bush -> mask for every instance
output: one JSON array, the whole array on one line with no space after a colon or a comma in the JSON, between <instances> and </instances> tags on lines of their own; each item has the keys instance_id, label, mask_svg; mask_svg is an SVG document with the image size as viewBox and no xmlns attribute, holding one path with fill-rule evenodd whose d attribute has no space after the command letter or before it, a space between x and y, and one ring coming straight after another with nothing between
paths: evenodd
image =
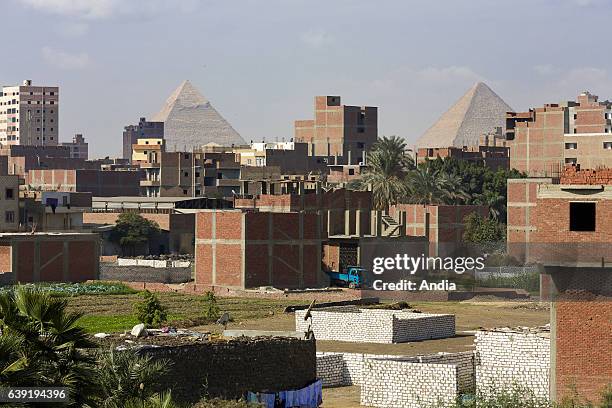
<instances>
[{"instance_id":1,"label":"bush","mask_svg":"<svg viewBox=\"0 0 612 408\"><path fill-rule=\"evenodd\" d=\"M478 285L483 287L504 288L523 289L529 292L538 292L540 289L540 274L536 272L532 273L526 272L509 277L503 276L493 276L479 281Z\"/></svg>"},{"instance_id":2,"label":"bush","mask_svg":"<svg viewBox=\"0 0 612 408\"><path fill-rule=\"evenodd\" d=\"M160 302L156 295L146 290L140 294L144 299L134 305L134 313L139 322L143 323L150 327L158 327L167 320L167 313L166 309Z\"/></svg>"},{"instance_id":3,"label":"bush","mask_svg":"<svg viewBox=\"0 0 612 408\"><path fill-rule=\"evenodd\" d=\"M206 319L215 320L219 318L220 314L220 309L218 305L216 297L213 292L209 291L204 295L204 307L203 314Z\"/></svg>"}]
</instances>

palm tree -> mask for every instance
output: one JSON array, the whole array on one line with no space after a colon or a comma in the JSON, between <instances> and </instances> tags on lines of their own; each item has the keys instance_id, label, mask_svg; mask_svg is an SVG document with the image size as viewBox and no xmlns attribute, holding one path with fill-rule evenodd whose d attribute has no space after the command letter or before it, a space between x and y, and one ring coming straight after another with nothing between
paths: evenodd
<instances>
[{"instance_id":1,"label":"palm tree","mask_svg":"<svg viewBox=\"0 0 612 408\"><path fill-rule=\"evenodd\" d=\"M95 347L89 340L84 330L76 325L81 313L67 312L67 299L51 297L49 293L33 287L20 286L11 291L0 294L0 326L3 337L8 336L0 347L2 356L3 371L2 381L9 385L59 387L67 387L72 400L72 405L77 406L87 401L91 391L93 374L92 367L92 360L82 349ZM21 374L26 372L29 374L25 380Z\"/></svg>"},{"instance_id":2,"label":"palm tree","mask_svg":"<svg viewBox=\"0 0 612 408\"><path fill-rule=\"evenodd\" d=\"M434 169L432 166L425 164L410 172L407 177L408 201L415 204L461 204L469 200L470 196L465 190L462 178L455 174L450 174L443 171Z\"/></svg>"},{"instance_id":3,"label":"palm tree","mask_svg":"<svg viewBox=\"0 0 612 408\"><path fill-rule=\"evenodd\" d=\"M373 146L368 158L368 168L357 183L351 185L363 190L368 189L372 191L373 207L378 210L384 210L399 202L406 196L407 192L405 178L409 169L414 168L414 161L407 153L406 144L404 140L396 136L380 138Z\"/></svg>"},{"instance_id":4,"label":"palm tree","mask_svg":"<svg viewBox=\"0 0 612 408\"><path fill-rule=\"evenodd\" d=\"M133 351L116 351L113 347L109 351L98 353L98 368L97 385L99 392L99 399L97 407L108 408L123 407L126 401L139 401L141 407L148 400L161 391L161 381L163 376L167 374L170 362L166 360L154 360L149 356L142 356ZM167 394L162 398L169 398Z\"/></svg>"}]
</instances>

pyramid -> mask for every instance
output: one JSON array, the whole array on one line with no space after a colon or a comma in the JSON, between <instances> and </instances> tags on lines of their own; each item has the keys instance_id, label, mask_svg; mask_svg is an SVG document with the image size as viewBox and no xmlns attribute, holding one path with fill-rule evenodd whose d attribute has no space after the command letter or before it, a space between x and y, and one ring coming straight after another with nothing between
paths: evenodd
<instances>
[{"instance_id":1,"label":"pyramid","mask_svg":"<svg viewBox=\"0 0 612 408\"><path fill-rule=\"evenodd\" d=\"M480 136L493 132L497 126L505 130L505 113L514 110L508 105L493 91L484 83L478 82L430 127L417 141L417 146L422 148L437 147L449 147L478 146Z\"/></svg>"},{"instance_id":2,"label":"pyramid","mask_svg":"<svg viewBox=\"0 0 612 408\"><path fill-rule=\"evenodd\" d=\"M165 144L168 151L189 151L211 142L226 146L247 144L239 134L218 112L212 105L187 79L175 90L167 100L165 106L156 114L152 117L152 121L164 122L164 134Z\"/></svg>"}]
</instances>

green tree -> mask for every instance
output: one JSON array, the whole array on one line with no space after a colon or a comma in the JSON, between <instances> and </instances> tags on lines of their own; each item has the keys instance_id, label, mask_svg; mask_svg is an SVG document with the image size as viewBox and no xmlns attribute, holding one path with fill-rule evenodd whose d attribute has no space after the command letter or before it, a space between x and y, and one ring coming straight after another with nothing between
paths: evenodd
<instances>
[{"instance_id":1,"label":"green tree","mask_svg":"<svg viewBox=\"0 0 612 408\"><path fill-rule=\"evenodd\" d=\"M152 239L159 235L160 231L159 225L155 222L147 219L137 213L129 212L119 214L116 223L110 234L110 240L120 245L123 252L128 249L131 255L135 255L136 248L140 245L146 244Z\"/></svg>"},{"instance_id":2,"label":"green tree","mask_svg":"<svg viewBox=\"0 0 612 408\"><path fill-rule=\"evenodd\" d=\"M368 156L368 168L357 182L351 184L351 187L363 190L368 189L372 191L373 205L376 210L385 210L401 201L407 194L405 179L408 171L414 167L413 159L408 155L406 143L402 138L395 136L380 138L373 146L371 151Z\"/></svg>"},{"instance_id":3,"label":"green tree","mask_svg":"<svg viewBox=\"0 0 612 408\"><path fill-rule=\"evenodd\" d=\"M139 322L143 323L150 327L158 327L167 320L167 310L160 302L156 295L147 290L146 290L140 294L143 299L134 305L134 310L135 316Z\"/></svg>"},{"instance_id":4,"label":"green tree","mask_svg":"<svg viewBox=\"0 0 612 408\"><path fill-rule=\"evenodd\" d=\"M468 200L469 196L463 187L462 180L457 174L451 173L447 173L429 166L421 166L411 171L407 177L407 201L416 204L461 204Z\"/></svg>"},{"instance_id":5,"label":"green tree","mask_svg":"<svg viewBox=\"0 0 612 408\"><path fill-rule=\"evenodd\" d=\"M203 313L205 318L211 320L219 318L220 314L220 309L216 297L212 291L207 291L204 296L204 308Z\"/></svg>"},{"instance_id":6,"label":"green tree","mask_svg":"<svg viewBox=\"0 0 612 408\"><path fill-rule=\"evenodd\" d=\"M102 408L121 408L129 406L140 407L172 407L170 394L164 394L162 398L159 393L163 391L163 378L168 372L171 362L167 360L154 360L149 356L142 356L131 350L117 351L112 347L107 351L97 353L97 371L96 382L97 392L95 406ZM157 399L158 405L153 404ZM162 405L165 400L167 405Z\"/></svg>"},{"instance_id":7,"label":"green tree","mask_svg":"<svg viewBox=\"0 0 612 408\"><path fill-rule=\"evenodd\" d=\"M465 242L476 244L491 244L500 242L505 240L505 230L504 225L489 217L485 218L474 212L469 214L464 218L465 228L463 238Z\"/></svg>"},{"instance_id":8,"label":"green tree","mask_svg":"<svg viewBox=\"0 0 612 408\"><path fill-rule=\"evenodd\" d=\"M96 347L88 338L84 330L75 324L83 314L67 311L67 299L53 297L48 293L32 287L19 286L12 290L0 294L0 326L2 333L0 337L0 365L2 369L0 381L3 386L26 386L67 387L72 400L70 406L79 406L87 402L93 391L92 384L93 374L92 365L93 361L83 350Z\"/></svg>"}]
</instances>

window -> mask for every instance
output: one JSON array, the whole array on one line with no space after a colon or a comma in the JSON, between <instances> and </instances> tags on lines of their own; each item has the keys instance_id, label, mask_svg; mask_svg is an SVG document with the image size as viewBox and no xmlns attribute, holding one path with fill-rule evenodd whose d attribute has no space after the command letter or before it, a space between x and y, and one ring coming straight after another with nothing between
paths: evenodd
<instances>
[{"instance_id":1,"label":"window","mask_svg":"<svg viewBox=\"0 0 612 408\"><path fill-rule=\"evenodd\" d=\"M577 164L577 158L566 158L565 160L565 164L573 164L573 165Z\"/></svg>"},{"instance_id":2,"label":"window","mask_svg":"<svg viewBox=\"0 0 612 408\"><path fill-rule=\"evenodd\" d=\"M596 203L592 202L570 202L570 231L595 231L596 225Z\"/></svg>"},{"instance_id":3,"label":"window","mask_svg":"<svg viewBox=\"0 0 612 408\"><path fill-rule=\"evenodd\" d=\"M577 149L577 143L565 143L565 149Z\"/></svg>"},{"instance_id":4,"label":"window","mask_svg":"<svg viewBox=\"0 0 612 408\"><path fill-rule=\"evenodd\" d=\"M188 190L184 189L183 190L183 194L186 195L188 194Z\"/></svg>"},{"instance_id":5,"label":"window","mask_svg":"<svg viewBox=\"0 0 612 408\"><path fill-rule=\"evenodd\" d=\"M355 170L351 168L352 169L348 169L348 173L349 175L353 175L355 174Z\"/></svg>"},{"instance_id":6,"label":"window","mask_svg":"<svg viewBox=\"0 0 612 408\"><path fill-rule=\"evenodd\" d=\"M15 221L15 216L14 211L6 211L5 214L5 222L8 223L14 223Z\"/></svg>"},{"instance_id":7,"label":"window","mask_svg":"<svg viewBox=\"0 0 612 408\"><path fill-rule=\"evenodd\" d=\"M184 177L189 177L189 173L188 172L184 172Z\"/></svg>"},{"instance_id":8,"label":"window","mask_svg":"<svg viewBox=\"0 0 612 408\"><path fill-rule=\"evenodd\" d=\"M200 173L199 172L195 172L195 177L198 178L200 177Z\"/></svg>"},{"instance_id":9,"label":"window","mask_svg":"<svg viewBox=\"0 0 612 408\"><path fill-rule=\"evenodd\" d=\"M575 121L577 118L577 114L574 114L573 117Z\"/></svg>"},{"instance_id":10,"label":"window","mask_svg":"<svg viewBox=\"0 0 612 408\"><path fill-rule=\"evenodd\" d=\"M608 150L612 150L612 142L603 142L603 148Z\"/></svg>"},{"instance_id":11,"label":"window","mask_svg":"<svg viewBox=\"0 0 612 408\"><path fill-rule=\"evenodd\" d=\"M185 154L184 157L187 161L189 159L189 155L187 154Z\"/></svg>"},{"instance_id":12,"label":"window","mask_svg":"<svg viewBox=\"0 0 612 408\"><path fill-rule=\"evenodd\" d=\"M7 200L14 199L14 190L11 188L7 188L5 192L5 197Z\"/></svg>"}]
</instances>

